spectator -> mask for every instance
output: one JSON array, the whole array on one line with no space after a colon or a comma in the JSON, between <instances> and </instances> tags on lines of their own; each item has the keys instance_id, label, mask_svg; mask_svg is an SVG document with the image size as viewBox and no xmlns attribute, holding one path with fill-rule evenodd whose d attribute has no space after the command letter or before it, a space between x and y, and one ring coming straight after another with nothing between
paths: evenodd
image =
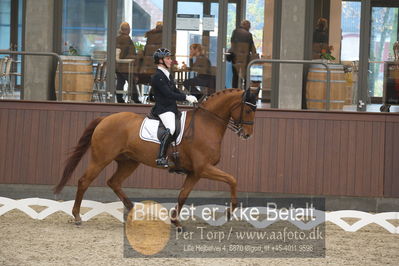
<instances>
[{"instance_id":1,"label":"spectator","mask_svg":"<svg viewBox=\"0 0 399 266\"><path fill-rule=\"evenodd\" d=\"M237 88L241 85L239 81L241 79L245 79L246 69L250 60L254 59L259 57L256 51L252 35L249 31L251 26L251 22L247 20L243 20L240 24L240 26L232 32L231 43L231 47L230 52L232 53L233 73L233 80L232 84L233 88Z\"/></svg>"},{"instance_id":2,"label":"spectator","mask_svg":"<svg viewBox=\"0 0 399 266\"><path fill-rule=\"evenodd\" d=\"M155 28L150 30L145 33L145 38L147 38L146 43L144 47L143 53L140 58L139 65L139 79L138 84L149 84L151 80L151 75L155 74L156 68L153 63L153 56L154 52L162 46L162 38L163 24L160 20L156 24ZM150 101L154 101L153 96L150 92Z\"/></svg>"},{"instance_id":3,"label":"spectator","mask_svg":"<svg viewBox=\"0 0 399 266\"><path fill-rule=\"evenodd\" d=\"M130 26L127 22L123 22L120 26L119 35L116 39L116 48L120 50L118 59L134 59L136 55L136 50L132 40L130 36L129 37L130 31ZM132 100L136 103L141 103L138 97L138 92L133 77L132 73L133 69L130 69L131 72L129 74L129 64L120 62L116 64L117 86L115 90L122 91L126 81L132 88ZM116 94L118 104L119 103L125 103L123 98L123 94Z\"/></svg>"},{"instance_id":4,"label":"spectator","mask_svg":"<svg viewBox=\"0 0 399 266\"><path fill-rule=\"evenodd\" d=\"M194 78L186 79L183 83L184 87L192 94L196 96L199 100L204 94L208 95L215 92L215 77L212 73L211 68L211 63L209 59L205 55L201 44L194 43L190 45L190 49L189 68L190 72L194 72L197 74ZM207 88L207 91L200 91L195 87L198 86Z\"/></svg>"},{"instance_id":5,"label":"spectator","mask_svg":"<svg viewBox=\"0 0 399 266\"><path fill-rule=\"evenodd\" d=\"M313 33L313 59L319 59L321 55L322 50L328 50L328 23L327 19L323 18L319 18L317 22L316 27Z\"/></svg>"}]
</instances>

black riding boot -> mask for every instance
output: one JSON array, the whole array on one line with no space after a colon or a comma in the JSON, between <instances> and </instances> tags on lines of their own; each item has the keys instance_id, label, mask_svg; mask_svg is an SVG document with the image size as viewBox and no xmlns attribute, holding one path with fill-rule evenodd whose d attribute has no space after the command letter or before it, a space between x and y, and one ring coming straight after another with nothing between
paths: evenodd
<instances>
[{"instance_id":1,"label":"black riding boot","mask_svg":"<svg viewBox=\"0 0 399 266\"><path fill-rule=\"evenodd\" d=\"M168 159L166 158L166 154L169 146L172 141L172 136L170 133L169 129L168 128L162 137L160 145L160 149L158 159L156 159L156 162L157 166L168 168Z\"/></svg>"}]
</instances>

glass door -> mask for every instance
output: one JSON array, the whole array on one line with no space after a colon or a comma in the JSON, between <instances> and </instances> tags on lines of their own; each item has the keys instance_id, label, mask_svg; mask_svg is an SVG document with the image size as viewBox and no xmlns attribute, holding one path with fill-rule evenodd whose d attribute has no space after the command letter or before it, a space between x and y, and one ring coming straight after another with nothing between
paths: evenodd
<instances>
[{"instance_id":1,"label":"glass door","mask_svg":"<svg viewBox=\"0 0 399 266\"><path fill-rule=\"evenodd\" d=\"M2 0L0 3L0 50L23 51L22 36L22 22L23 4L23 0ZM22 60L22 56L17 56L15 55L10 57L13 59L8 61L10 65L9 73L11 73L7 78L5 82L12 94L7 95L13 98L20 98L21 72ZM0 58L10 56L6 54L0 54ZM4 84L4 78L3 81Z\"/></svg>"},{"instance_id":2,"label":"glass door","mask_svg":"<svg viewBox=\"0 0 399 266\"><path fill-rule=\"evenodd\" d=\"M177 83L179 88L199 97L210 94L216 91L216 88L223 89L229 87L229 73L226 69L225 53L228 49L227 45L230 43L230 36L232 31L236 26L236 22L239 16L240 1L187 1L181 0L176 3L174 22L174 29L172 39L172 51L176 56L175 74Z\"/></svg>"},{"instance_id":3,"label":"glass door","mask_svg":"<svg viewBox=\"0 0 399 266\"><path fill-rule=\"evenodd\" d=\"M386 62L393 61L394 57L393 49L393 45L398 39L398 25L399 3L396 3L397 7L374 6L372 7L371 18L371 32L369 64L369 76L368 80L370 97L379 98L383 96L384 76L384 65Z\"/></svg>"},{"instance_id":4,"label":"glass door","mask_svg":"<svg viewBox=\"0 0 399 266\"><path fill-rule=\"evenodd\" d=\"M102 51L106 51L107 39L107 0L63 0L62 15L62 55L79 56L92 56L95 52Z\"/></svg>"},{"instance_id":5,"label":"glass door","mask_svg":"<svg viewBox=\"0 0 399 266\"><path fill-rule=\"evenodd\" d=\"M0 3L0 49L9 50L21 50L22 46L22 13L23 1L21 0L14 1L8 0L2 0ZM0 55L1 56L5 55Z\"/></svg>"},{"instance_id":6,"label":"glass door","mask_svg":"<svg viewBox=\"0 0 399 266\"><path fill-rule=\"evenodd\" d=\"M224 46L225 46L224 52L228 53L231 47L231 39L232 33L237 26L241 19L239 17L239 11L238 4L233 2L229 2L227 8L227 26L226 37ZM228 58L224 55L222 58L222 63L226 64L225 65L225 82L222 83L224 83L226 88L232 88L233 78L233 66L231 60L227 60Z\"/></svg>"},{"instance_id":7,"label":"glass door","mask_svg":"<svg viewBox=\"0 0 399 266\"><path fill-rule=\"evenodd\" d=\"M129 35L132 40L134 47L130 46L125 46L119 57L121 59L132 59L129 64L128 60L124 62L117 62L116 68L117 74L117 81L116 85L117 93L121 94L123 92L123 97L125 101L136 102L140 101L145 102L149 99L150 85L151 76L155 73L156 69L154 62L153 55L155 51L163 46L164 31L164 0L118 0L117 24L118 28L118 35L121 35L119 28L122 23L128 23L131 29ZM120 48L123 38L117 37L116 42L116 48ZM127 83L125 79L121 73L127 73ZM120 102L120 95L118 102Z\"/></svg>"},{"instance_id":8,"label":"glass door","mask_svg":"<svg viewBox=\"0 0 399 266\"><path fill-rule=\"evenodd\" d=\"M6 49L6 50L10 49L11 43L10 35L11 29L11 22L10 24L11 18L11 0L6 0L4 1L0 1L0 49ZM0 55L2 57L5 55Z\"/></svg>"}]
</instances>

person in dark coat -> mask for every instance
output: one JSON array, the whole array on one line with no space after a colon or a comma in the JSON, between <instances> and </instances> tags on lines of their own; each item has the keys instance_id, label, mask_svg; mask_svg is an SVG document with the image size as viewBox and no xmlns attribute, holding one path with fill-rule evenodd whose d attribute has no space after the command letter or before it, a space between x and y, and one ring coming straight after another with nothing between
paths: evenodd
<instances>
[{"instance_id":1,"label":"person in dark coat","mask_svg":"<svg viewBox=\"0 0 399 266\"><path fill-rule=\"evenodd\" d=\"M191 95L186 95L178 90L175 84L173 77L169 71L172 65L171 52L165 48L160 48L153 54L154 62L157 66L157 70L151 79L151 84L153 91L155 100L155 104L151 111L152 115L159 117L166 129L165 133L161 138L160 150L159 155L156 161L157 166L162 167L168 167L168 159L165 157L169 146L172 141L176 126L175 125L175 121L178 111L176 101L183 101L185 100L191 103L197 103L197 98Z\"/></svg>"},{"instance_id":2,"label":"person in dark coat","mask_svg":"<svg viewBox=\"0 0 399 266\"><path fill-rule=\"evenodd\" d=\"M162 44L163 23L159 21L156 24L155 28L145 33L145 37L147 38L146 43L144 49L144 55L150 55L152 56L155 51L160 48Z\"/></svg>"},{"instance_id":3,"label":"person in dark coat","mask_svg":"<svg viewBox=\"0 0 399 266\"><path fill-rule=\"evenodd\" d=\"M233 80L232 84L233 88L237 88L241 85L239 82L239 78L245 78L246 73L246 69L250 60L255 57L257 54L252 35L249 31L251 26L251 22L247 20L243 20L240 24L240 26L232 32L231 43L231 47L230 52L234 53L232 54L233 71Z\"/></svg>"},{"instance_id":4,"label":"person in dark coat","mask_svg":"<svg viewBox=\"0 0 399 266\"><path fill-rule=\"evenodd\" d=\"M156 24L155 28L151 29L151 30L146 32L144 36L146 39L146 43L144 47L143 53L139 63L140 64L139 71L139 83L145 84L149 84L151 80L151 76L155 73L156 68L153 62L153 55L156 50L162 47L163 22L159 21ZM150 93L150 99L152 99L152 93Z\"/></svg>"},{"instance_id":5,"label":"person in dark coat","mask_svg":"<svg viewBox=\"0 0 399 266\"><path fill-rule=\"evenodd\" d=\"M211 63L209 59L204 55L203 49L201 44L195 43L190 45L190 51L189 68L190 72L194 72L198 74L195 77L184 80L183 84L187 90L198 98L202 97L205 92L199 91L194 87L198 86L205 87L208 89L207 95L212 94L215 90L216 85L215 84L215 77L212 73L211 68Z\"/></svg>"},{"instance_id":6,"label":"person in dark coat","mask_svg":"<svg viewBox=\"0 0 399 266\"><path fill-rule=\"evenodd\" d=\"M127 22L123 22L120 26L119 36L117 36L116 40L116 44L117 52L119 48L119 58L117 55L117 59L134 59L136 55L136 50L132 40L129 35L130 33L130 26ZM133 65L129 70L129 63L117 63L116 68L117 81L117 85L116 90L123 90L125 82L129 82L129 84L132 88L132 100L136 103L141 103L138 97L138 92L133 77ZM118 104L126 102L123 99L122 94L116 94ZM130 81L129 78L129 71L130 69Z\"/></svg>"},{"instance_id":7,"label":"person in dark coat","mask_svg":"<svg viewBox=\"0 0 399 266\"><path fill-rule=\"evenodd\" d=\"M328 43L328 23L327 19L323 18L319 18L317 22L315 30L313 34L313 42L320 43Z\"/></svg>"},{"instance_id":8,"label":"person in dark coat","mask_svg":"<svg viewBox=\"0 0 399 266\"><path fill-rule=\"evenodd\" d=\"M313 33L313 59L319 59L323 50L328 50L329 46L328 45L328 23L327 19L323 18L319 18L316 25L315 29Z\"/></svg>"}]
</instances>

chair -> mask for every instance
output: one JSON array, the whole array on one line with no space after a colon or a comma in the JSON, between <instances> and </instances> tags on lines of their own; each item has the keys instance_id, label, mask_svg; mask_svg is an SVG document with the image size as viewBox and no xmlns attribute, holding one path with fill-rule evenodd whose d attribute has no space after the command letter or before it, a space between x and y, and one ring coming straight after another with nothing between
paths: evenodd
<instances>
[{"instance_id":1,"label":"chair","mask_svg":"<svg viewBox=\"0 0 399 266\"><path fill-rule=\"evenodd\" d=\"M13 59L9 57L6 57L1 59L0 68L0 80L1 78L0 85L1 83L0 92L1 90L0 95L3 97L9 95L13 95L14 93L14 83L12 82L11 75L11 68L13 61Z\"/></svg>"},{"instance_id":2,"label":"chair","mask_svg":"<svg viewBox=\"0 0 399 266\"><path fill-rule=\"evenodd\" d=\"M4 82L5 70L5 66L7 59L7 57L3 58L0 58L0 96L3 97L4 91L3 92L4 88Z\"/></svg>"},{"instance_id":3,"label":"chair","mask_svg":"<svg viewBox=\"0 0 399 266\"><path fill-rule=\"evenodd\" d=\"M95 61L99 61L101 62L106 61L107 53L107 51L106 51L96 50L98 51L93 51L92 60Z\"/></svg>"},{"instance_id":4,"label":"chair","mask_svg":"<svg viewBox=\"0 0 399 266\"><path fill-rule=\"evenodd\" d=\"M136 62L136 58L128 59L118 59L120 51L118 52L117 50L117 57L116 61L119 66L127 65L127 69L128 76L127 81L128 79L127 88L127 92L125 89L121 90L115 90L115 93L120 94L122 94L125 102L130 102L130 100L132 96L132 87L134 79L134 71ZM116 49L119 50L121 49Z\"/></svg>"},{"instance_id":5,"label":"chair","mask_svg":"<svg viewBox=\"0 0 399 266\"><path fill-rule=\"evenodd\" d=\"M156 67L154 64L154 60L152 55L143 55L140 59L139 57L137 73L138 73L138 80L137 84L139 87L139 91L142 96L142 102L144 103L149 102L151 87L150 89L151 77L155 72L156 71Z\"/></svg>"},{"instance_id":6,"label":"chair","mask_svg":"<svg viewBox=\"0 0 399 266\"><path fill-rule=\"evenodd\" d=\"M96 68L94 75L94 82L92 98L92 102L98 101L99 102L107 102L110 98L110 94L106 90L106 61L102 61L104 62L98 62Z\"/></svg>"},{"instance_id":7,"label":"chair","mask_svg":"<svg viewBox=\"0 0 399 266\"><path fill-rule=\"evenodd\" d=\"M106 67L107 51L99 50L95 50L97 51L93 51L91 58L93 61L93 66L95 70L94 73L94 77L93 92L91 101L94 102L106 102L109 98L106 92L106 86L105 79Z\"/></svg>"}]
</instances>

